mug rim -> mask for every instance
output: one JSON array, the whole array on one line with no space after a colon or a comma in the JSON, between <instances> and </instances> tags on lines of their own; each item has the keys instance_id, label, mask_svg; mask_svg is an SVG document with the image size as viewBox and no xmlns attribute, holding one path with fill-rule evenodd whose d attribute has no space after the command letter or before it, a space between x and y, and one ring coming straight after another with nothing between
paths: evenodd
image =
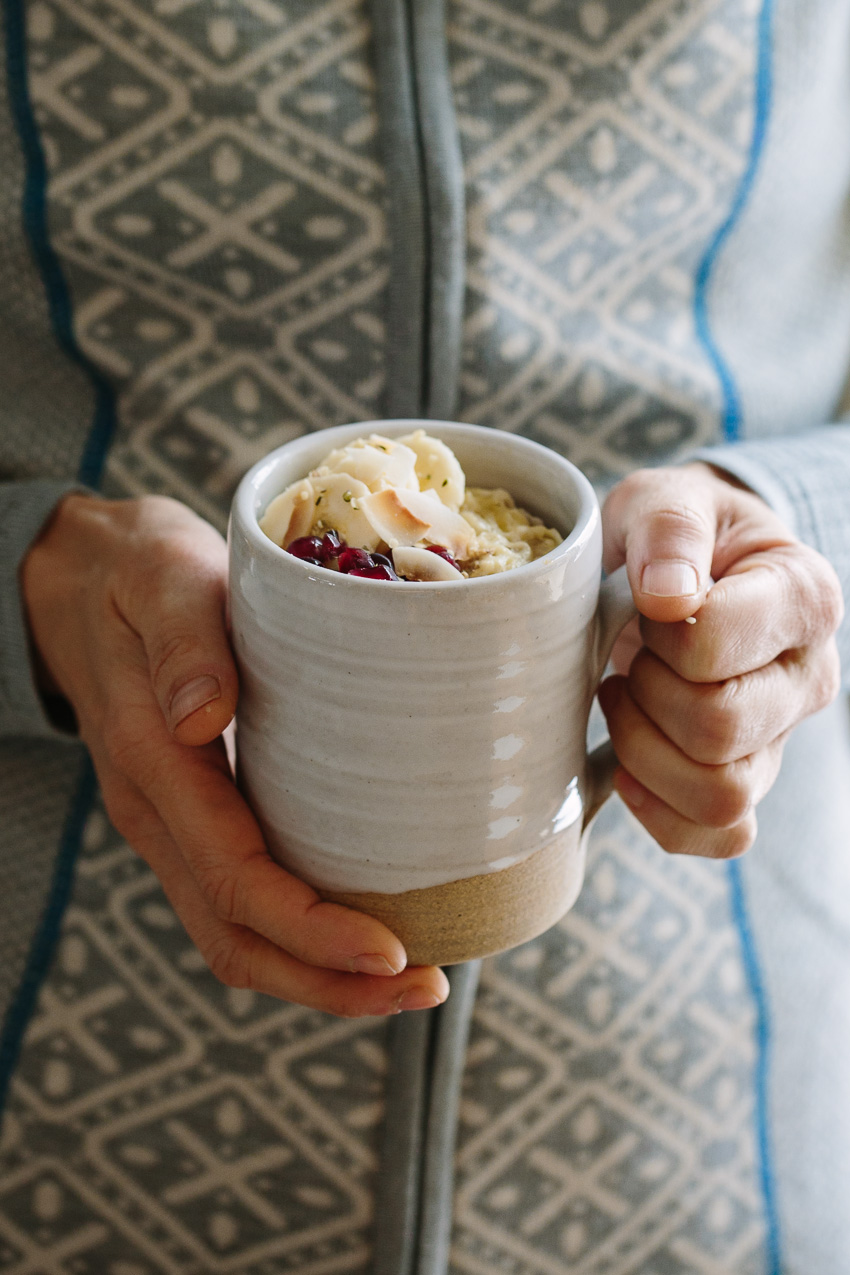
<instances>
[{"instance_id":1,"label":"mug rim","mask_svg":"<svg viewBox=\"0 0 850 1275\"><path fill-rule=\"evenodd\" d=\"M310 574L319 571L331 578L335 584L380 587L387 582L361 577L354 577L300 560L276 544L260 528L255 502L259 486L279 464L282 458L301 447L308 451L309 441L321 435L329 439L328 450L345 440L349 441L368 432L384 433L388 437L422 428L440 438L440 430L444 428L477 438L496 434L519 452L550 458L561 467L578 495L578 513L570 533L556 546L540 557L511 570L463 579L466 586L501 588L520 570L527 581L531 572L545 570L566 558L577 557L591 537L600 520L599 502L589 480L576 465L554 450L518 434L466 422L410 418L388 418L344 424L302 434L268 453L244 474L237 487L231 506L231 521L235 518L255 549L279 562L283 560ZM405 594L431 594L434 590L456 589L457 581L398 581L406 587Z\"/></svg>"}]
</instances>

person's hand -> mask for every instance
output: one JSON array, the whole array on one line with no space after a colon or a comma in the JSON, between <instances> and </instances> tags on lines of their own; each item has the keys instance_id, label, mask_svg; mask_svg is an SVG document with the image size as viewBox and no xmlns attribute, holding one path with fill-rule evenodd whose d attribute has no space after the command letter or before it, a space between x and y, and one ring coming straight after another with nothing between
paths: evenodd
<instances>
[{"instance_id":1,"label":"person's hand","mask_svg":"<svg viewBox=\"0 0 850 1275\"><path fill-rule=\"evenodd\" d=\"M839 662L834 636L843 614L842 594L834 571L820 554L799 543L762 499L706 464L635 472L613 489L602 512L607 572L626 562L635 602L640 612L639 642L625 634L613 661L620 672L601 684L599 698L620 765L614 776L615 789L650 834L667 851L730 859L748 850L757 832L754 808L776 780L786 736L801 719L827 705L839 690Z\"/></svg>"},{"instance_id":2,"label":"person's hand","mask_svg":"<svg viewBox=\"0 0 850 1275\"><path fill-rule=\"evenodd\" d=\"M271 861L254 817L234 785L221 735L235 714L238 679L225 628L227 549L219 533L178 502L158 497L112 502L74 493L66 497L23 563L22 583L32 637L48 689L62 693L74 708L81 736L91 752L109 815L118 830L151 866L189 934L220 981L341 1015L377 1015L436 1005L449 993L445 974L435 967L406 968L403 945L383 924L360 913L320 899L314 890Z\"/></svg>"}]
</instances>

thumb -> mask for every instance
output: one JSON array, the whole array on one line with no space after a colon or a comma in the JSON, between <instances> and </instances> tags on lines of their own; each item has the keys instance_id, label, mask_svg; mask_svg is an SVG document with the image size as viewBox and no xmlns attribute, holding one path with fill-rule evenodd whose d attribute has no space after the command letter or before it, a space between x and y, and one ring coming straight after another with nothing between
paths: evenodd
<instances>
[{"instance_id":1,"label":"thumb","mask_svg":"<svg viewBox=\"0 0 850 1275\"><path fill-rule=\"evenodd\" d=\"M649 619L667 622L680 621L694 614L702 604L711 583L711 569L717 530L716 494L701 470L682 467L638 471L613 489L603 509L603 536L605 544L605 567L609 571L626 562L628 575L637 609Z\"/></svg>"},{"instance_id":2,"label":"thumb","mask_svg":"<svg viewBox=\"0 0 850 1275\"><path fill-rule=\"evenodd\" d=\"M183 545L157 574L155 595L145 602L137 596L130 620L142 640L148 661L152 687L169 731L180 744L203 745L218 737L234 716L238 692L238 676L226 631L226 554L206 553L206 545L189 554Z\"/></svg>"}]
</instances>

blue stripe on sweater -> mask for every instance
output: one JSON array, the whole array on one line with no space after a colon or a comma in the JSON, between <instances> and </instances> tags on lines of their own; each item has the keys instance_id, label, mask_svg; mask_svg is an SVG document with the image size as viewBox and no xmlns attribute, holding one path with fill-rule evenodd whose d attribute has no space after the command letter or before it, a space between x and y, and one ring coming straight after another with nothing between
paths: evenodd
<instances>
[{"instance_id":1,"label":"blue stripe on sweater","mask_svg":"<svg viewBox=\"0 0 850 1275\"><path fill-rule=\"evenodd\" d=\"M755 1119L761 1181L767 1230L766 1241L766 1275L782 1275L780 1235L769 1123L769 1069L771 1040L770 1025L766 994L748 912L740 863L733 861L728 864L732 911L740 936L743 961L750 989L756 1008L756 1106Z\"/></svg>"},{"instance_id":2,"label":"blue stripe on sweater","mask_svg":"<svg viewBox=\"0 0 850 1275\"><path fill-rule=\"evenodd\" d=\"M47 172L44 154L29 95L26 48L24 0L7 0L4 5L7 49L7 74L10 104L19 135L25 164L25 181L22 210L24 225L45 289L51 322L57 340L64 353L85 370L92 383L95 395L94 417L78 468L79 480L91 486L98 486L107 450L115 428L115 404L113 387L80 349L73 332L71 300L58 258L49 239L46 198Z\"/></svg>"},{"instance_id":3,"label":"blue stripe on sweater","mask_svg":"<svg viewBox=\"0 0 850 1275\"><path fill-rule=\"evenodd\" d=\"M70 896L76 859L84 826L96 792L96 782L92 765L87 756L82 766L82 774L60 843L55 871L47 903L31 947L25 971L9 1009L0 1039L0 1116L4 1105L9 1083L19 1057L23 1036L35 1006L40 987L53 957L63 916Z\"/></svg>"},{"instance_id":4,"label":"blue stripe on sweater","mask_svg":"<svg viewBox=\"0 0 850 1275\"><path fill-rule=\"evenodd\" d=\"M708 293L712 274L721 250L738 222L750 197L764 145L769 120L772 94L771 35L773 9L772 0L764 0L759 16L753 135L747 164L727 217L719 227L697 270L694 307L697 333L718 376L723 394L723 431L727 441L734 442L742 435L741 401L733 375L712 334L708 314ZM732 912L739 934L743 961L756 1014L755 1124L766 1225L766 1275L781 1275L781 1245L769 1121L769 1071L771 1044L770 1018L765 987L748 912L740 863L730 862L728 868Z\"/></svg>"},{"instance_id":5,"label":"blue stripe on sweater","mask_svg":"<svg viewBox=\"0 0 850 1275\"><path fill-rule=\"evenodd\" d=\"M80 481L90 486L98 486L105 458L116 425L113 388L81 351L74 336L70 295L48 233L46 192L47 176L46 163L29 96L27 67L24 0L7 0L3 6L7 54L6 69L10 104L23 152L25 175L22 211L23 222L45 290L52 327L60 350L85 370L94 387L95 411L77 471ZM94 799L96 784L92 763L86 757L74 800L61 840L47 903L28 956L25 971L0 1032L0 1115L20 1050L23 1035L54 953L73 880L73 873L85 821Z\"/></svg>"},{"instance_id":6,"label":"blue stripe on sweater","mask_svg":"<svg viewBox=\"0 0 850 1275\"><path fill-rule=\"evenodd\" d=\"M727 441L734 441L739 437L741 425L741 405L734 378L712 335L708 315L708 292L712 274L721 250L738 222L751 193L764 145L770 112L772 91L771 38L773 0L764 0L759 17L757 37L758 46L755 91L753 134L747 164L728 214L715 233L697 270L694 306L697 334L704 347L721 383L724 406L723 429Z\"/></svg>"}]
</instances>

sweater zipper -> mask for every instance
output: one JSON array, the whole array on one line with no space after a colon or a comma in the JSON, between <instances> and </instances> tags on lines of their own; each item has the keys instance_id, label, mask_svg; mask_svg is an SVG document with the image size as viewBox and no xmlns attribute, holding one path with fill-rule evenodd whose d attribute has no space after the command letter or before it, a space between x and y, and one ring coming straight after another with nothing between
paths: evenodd
<instances>
[{"instance_id":1,"label":"sweater zipper","mask_svg":"<svg viewBox=\"0 0 850 1275\"><path fill-rule=\"evenodd\" d=\"M386 411L389 417L451 418L456 408L460 366L465 274L465 235L463 167L450 78L446 32L445 0L371 0L381 139L387 183L387 216L390 267L388 311Z\"/></svg>"}]
</instances>

